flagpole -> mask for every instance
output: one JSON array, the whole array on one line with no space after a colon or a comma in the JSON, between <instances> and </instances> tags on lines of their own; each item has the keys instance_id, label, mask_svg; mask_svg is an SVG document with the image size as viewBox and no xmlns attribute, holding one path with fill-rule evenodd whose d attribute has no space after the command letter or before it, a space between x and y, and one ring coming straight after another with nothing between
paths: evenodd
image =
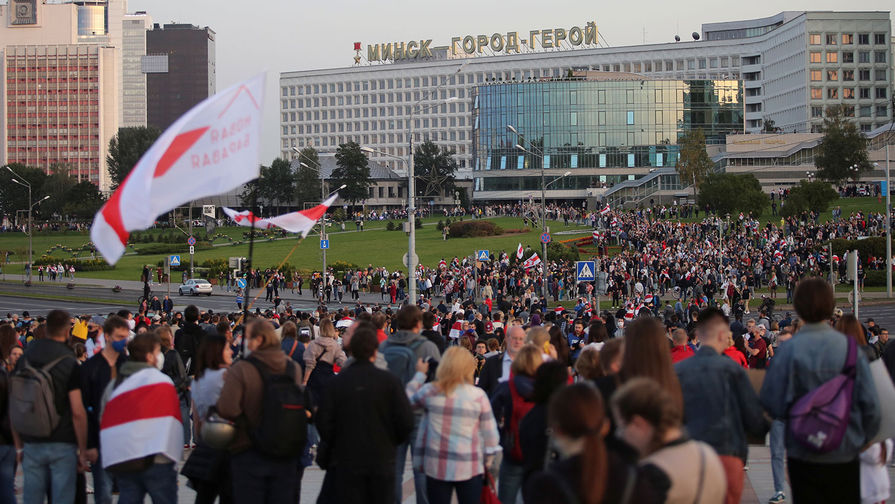
<instances>
[{"instance_id":1,"label":"flagpole","mask_svg":"<svg viewBox=\"0 0 895 504\"><path fill-rule=\"evenodd\" d=\"M248 267L248 272L251 273L253 262L253 255L255 231L256 218L253 217L257 215L257 196L258 188L257 184L253 192L252 203L252 214L253 218L250 219L251 227L250 227ZM247 321L249 302L248 302L252 279L250 275L247 275L246 282L246 286L244 294L243 314L242 318L243 322ZM243 336L245 339L245 330Z\"/></svg>"}]
</instances>

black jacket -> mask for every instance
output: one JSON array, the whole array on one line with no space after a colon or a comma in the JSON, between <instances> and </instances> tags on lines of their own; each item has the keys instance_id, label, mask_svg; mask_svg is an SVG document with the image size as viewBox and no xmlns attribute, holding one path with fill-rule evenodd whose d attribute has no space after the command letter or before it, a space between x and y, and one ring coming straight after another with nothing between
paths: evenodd
<instances>
[{"instance_id":1,"label":"black jacket","mask_svg":"<svg viewBox=\"0 0 895 504\"><path fill-rule=\"evenodd\" d=\"M197 355L198 348L204 337L205 333L201 326L194 322L187 322L175 334L175 349L179 354L184 365L188 375L193 375L195 367L193 362Z\"/></svg>"},{"instance_id":2,"label":"black jacket","mask_svg":"<svg viewBox=\"0 0 895 504\"><path fill-rule=\"evenodd\" d=\"M100 421L99 415L102 408L102 399L106 388L112 378L112 368L101 352L89 358L81 365L80 372L82 399L87 415L87 448L98 448L99 441ZM124 354L119 354L115 365L116 369L120 369L121 365L128 360Z\"/></svg>"},{"instance_id":3,"label":"black jacket","mask_svg":"<svg viewBox=\"0 0 895 504\"><path fill-rule=\"evenodd\" d=\"M339 467L337 474L355 474L380 475L384 478L390 478L394 476L396 447L408 440L414 425L414 418L409 401L399 379L390 372L376 368L373 363L366 361L357 361L332 379L317 418L317 427L328 448L329 468ZM340 481L339 484L354 484L350 481Z\"/></svg>"},{"instance_id":4,"label":"black jacket","mask_svg":"<svg viewBox=\"0 0 895 504\"><path fill-rule=\"evenodd\" d=\"M488 394L489 398L493 396L503 372L503 362L504 354L503 352L486 359L480 373L477 385L481 388Z\"/></svg>"},{"instance_id":5,"label":"black jacket","mask_svg":"<svg viewBox=\"0 0 895 504\"><path fill-rule=\"evenodd\" d=\"M446 347L446 341L444 337L436 331L429 329L424 329L420 334L430 341L435 344L441 354L445 353Z\"/></svg>"},{"instance_id":6,"label":"black jacket","mask_svg":"<svg viewBox=\"0 0 895 504\"><path fill-rule=\"evenodd\" d=\"M161 372L171 378L180 398L183 398L188 389L189 381L183 362L179 354L176 350L171 349L164 352L164 363Z\"/></svg>"}]
</instances>

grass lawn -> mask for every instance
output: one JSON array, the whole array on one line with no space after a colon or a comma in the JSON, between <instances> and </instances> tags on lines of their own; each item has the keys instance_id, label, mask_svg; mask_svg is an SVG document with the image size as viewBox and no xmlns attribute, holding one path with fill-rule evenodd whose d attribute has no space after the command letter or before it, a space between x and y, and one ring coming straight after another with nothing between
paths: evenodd
<instances>
[{"instance_id":1,"label":"grass lawn","mask_svg":"<svg viewBox=\"0 0 895 504\"><path fill-rule=\"evenodd\" d=\"M327 262L344 261L360 265L385 266L391 270L407 268L402 265L402 258L408 247L408 236L402 231L385 231L386 222L367 222L364 232L355 232L354 222L348 222L344 233L337 232L337 225L329 229L330 248L327 252ZM440 218L424 219L424 227L416 232L417 245L416 250L422 264L433 267L443 258L449 261L452 257L469 255L480 249L514 251L519 242L540 252L540 229L534 229L526 233L484 238L453 238L443 242L441 232L435 227ZM144 263L154 265L166 255L124 255L113 270L77 273L79 277L111 279L138 280ZM261 269L279 265L299 238L271 241L264 240L255 242L254 264ZM294 266L303 269L319 269L323 263L317 235L311 234L295 251L288 262ZM77 248L90 239L86 234L62 233L50 236L34 236L35 257L41 256L47 248L57 244ZM248 243L238 245L228 245L197 251L194 260L197 265L206 260L248 255ZM0 250L24 250L12 261L21 260L27 253L27 237L22 234L0 235ZM506 230L523 228L522 219L498 217L489 220ZM561 222L548 222L552 232L586 228L573 224L567 227ZM236 239L241 239L246 228L221 228L216 231L228 234ZM18 273L21 265L8 265L5 272ZM71 255L57 251L54 255L63 262ZM561 235L553 238L561 241L574 235ZM188 261L188 255L181 254L183 262ZM175 273L171 278L178 279Z\"/></svg>"}]
</instances>

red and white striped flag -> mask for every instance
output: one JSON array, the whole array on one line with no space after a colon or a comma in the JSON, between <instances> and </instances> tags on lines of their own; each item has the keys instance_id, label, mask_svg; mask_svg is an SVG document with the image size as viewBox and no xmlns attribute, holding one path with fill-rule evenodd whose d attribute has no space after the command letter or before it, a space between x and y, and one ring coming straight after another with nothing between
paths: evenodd
<instances>
[{"instance_id":1,"label":"red and white striped flag","mask_svg":"<svg viewBox=\"0 0 895 504\"><path fill-rule=\"evenodd\" d=\"M104 409L100 424L100 437L101 455L104 469L123 462L161 453L176 463L181 460L183 448L183 430L178 396L171 379L154 368L146 368L130 376L114 389Z\"/></svg>"},{"instance_id":2,"label":"red and white striped flag","mask_svg":"<svg viewBox=\"0 0 895 504\"><path fill-rule=\"evenodd\" d=\"M115 264L124 252L130 232L149 228L155 223L157 216L193 200L226 192L258 177L265 76L262 74L252 79L235 85L199 103L168 128L141 158L130 173L96 215L91 230L91 239L108 263Z\"/></svg>"},{"instance_id":3,"label":"red and white striped flag","mask_svg":"<svg viewBox=\"0 0 895 504\"><path fill-rule=\"evenodd\" d=\"M255 221L255 227L262 229L269 229L273 227L279 227L287 231L294 233L302 233L303 237L307 235L317 222L326 212L338 196L334 194L321 204L309 209L290 213L264 219L257 218L249 211L237 212L229 208L223 207L224 212L240 226L251 227L253 218Z\"/></svg>"},{"instance_id":4,"label":"red and white striped flag","mask_svg":"<svg viewBox=\"0 0 895 504\"><path fill-rule=\"evenodd\" d=\"M516 253L516 258L518 259L522 259L524 252L521 242L520 242L517 248Z\"/></svg>"},{"instance_id":5,"label":"red and white striped flag","mask_svg":"<svg viewBox=\"0 0 895 504\"><path fill-rule=\"evenodd\" d=\"M600 214L602 215L606 215L611 212L610 206L608 203L600 210Z\"/></svg>"},{"instance_id":6,"label":"red and white striped flag","mask_svg":"<svg viewBox=\"0 0 895 504\"><path fill-rule=\"evenodd\" d=\"M447 268L447 264L445 260L443 258L438 264L439 269L445 269Z\"/></svg>"},{"instance_id":7,"label":"red and white striped flag","mask_svg":"<svg viewBox=\"0 0 895 504\"><path fill-rule=\"evenodd\" d=\"M462 332L462 318L456 321L452 326L449 332L449 338L454 339L458 339Z\"/></svg>"},{"instance_id":8,"label":"red and white striped flag","mask_svg":"<svg viewBox=\"0 0 895 504\"><path fill-rule=\"evenodd\" d=\"M523 262L522 267L525 269L530 269L542 262L536 252L530 258Z\"/></svg>"}]
</instances>

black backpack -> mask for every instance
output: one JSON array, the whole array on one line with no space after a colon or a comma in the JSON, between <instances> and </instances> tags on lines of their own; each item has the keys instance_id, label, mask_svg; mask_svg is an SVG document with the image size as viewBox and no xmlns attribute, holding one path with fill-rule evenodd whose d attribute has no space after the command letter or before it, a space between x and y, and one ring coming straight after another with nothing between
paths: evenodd
<instances>
[{"instance_id":1,"label":"black backpack","mask_svg":"<svg viewBox=\"0 0 895 504\"><path fill-rule=\"evenodd\" d=\"M272 374L264 363L253 357L245 359L255 366L261 376L263 384L262 393L261 420L258 425L249 429L249 436L255 449L264 454L274 458L285 459L298 457L305 449L307 438L306 394L304 390L295 381L295 362L287 358L286 374Z\"/></svg>"}]
</instances>

